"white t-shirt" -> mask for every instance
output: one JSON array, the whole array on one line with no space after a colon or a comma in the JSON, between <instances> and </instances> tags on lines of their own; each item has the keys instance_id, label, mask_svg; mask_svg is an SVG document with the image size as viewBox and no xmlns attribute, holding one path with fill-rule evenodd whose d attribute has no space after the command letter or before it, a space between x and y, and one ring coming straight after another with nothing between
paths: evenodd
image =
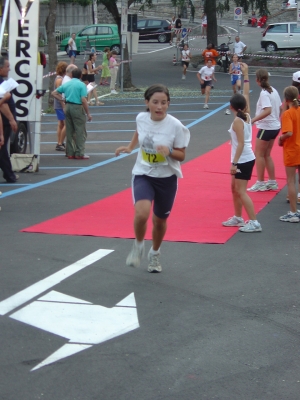
<instances>
[{"instance_id":1,"label":"white t-shirt","mask_svg":"<svg viewBox=\"0 0 300 400\"><path fill-rule=\"evenodd\" d=\"M180 162L170 157L164 157L156 152L156 146L161 145L171 148L187 148L190 138L190 131L181 122L174 117L168 114L166 116L162 121L152 121L150 112L142 112L137 115L136 122L138 135L138 139L140 147L135 165L134 165L132 173L135 175L144 175L161 178L173 176L174 174L178 177L182 177Z\"/></svg>"},{"instance_id":2,"label":"white t-shirt","mask_svg":"<svg viewBox=\"0 0 300 400\"><path fill-rule=\"evenodd\" d=\"M272 108L271 114L263 119L256 122L257 129L274 130L281 128L280 117L280 112L281 100L277 90L272 87L272 92L270 93L266 90L262 90L259 98L257 104L256 111L256 115L260 114L264 108L268 107Z\"/></svg>"},{"instance_id":3,"label":"white t-shirt","mask_svg":"<svg viewBox=\"0 0 300 400\"><path fill-rule=\"evenodd\" d=\"M241 155L238 161L238 163L245 163L251 161L255 159L255 157L254 153L252 149L252 130L251 121L251 119L249 123L241 119L244 125L244 147ZM229 131L231 138L231 162L233 162L238 144L237 136L235 131L234 131L232 127L232 123Z\"/></svg>"},{"instance_id":4,"label":"white t-shirt","mask_svg":"<svg viewBox=\"0 0 300 400\"><path fill-rule=\"evenodd\" d=\"M189 62L190 60L190 50L182 50L182 61L184 61Z\"/></svg>"},{"instance_id":5,"label":"white t-shirt","mask_svg":"<svg viewBox=\"0 0 300 400\"><path fill-rule=\"evenodd\" d=\"M201 74L201 79L205 81L209 81L212 80L212 76L214 73L214 68L213 66L209 68L210 67L204 66L199 71L200 76Z\"/></svg>"},{"instance_id":6,"label":"white t-shirt","mask_svg":"<svg viewBox=\"0 0 300 400\"><path fill-rule=\"evenodd\" d=\"M207 15L203 16L202 21L202 25L207 25L207 16L205 16Z\"/></svg>"},{"instance_id":7,"label":"white t-shirt","mask_svg":"<svg viewBox=\"0 0 300 400\"><path fill-rule=\"evenodd\" d=\"M77 48L75 40L74 40L71 38L68 43L71 49L71 50L76 51L77 51Z\"/></svg>"},{"instance_id":8,"label":"white t-shirt","mask_svg":"<svg viewBox=\"0 0 300 400\"><path fill-rule=\"evenodd\" d=\"M239 41L240 42L235 42L234 45L234 53L238 55L238 56L242 56L243 54L243 50L246 46L243 42Z\"/></svg>"}]
</instances>

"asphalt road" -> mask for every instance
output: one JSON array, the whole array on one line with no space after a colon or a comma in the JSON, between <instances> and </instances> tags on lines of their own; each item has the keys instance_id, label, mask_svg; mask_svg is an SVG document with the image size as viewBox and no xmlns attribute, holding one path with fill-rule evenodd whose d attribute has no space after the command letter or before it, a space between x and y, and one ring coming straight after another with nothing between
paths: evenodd
<instances>
[{"instance_id":1,"label":"asphalt road","mask_svg":"<svg viewBox=\"0 0 300 400\"><path fill-rule=\"evenodd\" d=\"M103 96L105 106L92 108L93 121L88 124L87 152L92 158L81 163L66 159L61 153L55 151L55 116L45 115L42 120L40 173L22 174L17 185L0 182L1 228L0 333L1 345L0 398L4 400L54 400L154 400L210 399L247 400L299 400L299 345L300 340L299 317L299 224L282 223L277 218L289 209L285 201L285 188L258 214L264 232L252 235L237 233L224 245L165 242L162 249L163 273L154 275L147 272L145 259L140 269L125 268L125 260L133 240L74 236L21 233L21 229L90 204L129 187L135 155L114 159L114 151L117 146L130 140L135 126L135 115L144 108L141 91L132 98L126 93L111 97L102 87L98 93ZM229 75L216 73L218 81L208 110L203 110L203 99L199 94L195 69L189 69L186 81L181 80L181 67L172 65L173 50L169 47L151 43L142 45L140 55L134 56L132 66L133 83L141 89L160 81L178 92L171 100L170 113L183 121L185 125L191 124L191 139L186 161L196 158L228 140L228 129L233 117L223 114L231 93ZM271 83L281 92L291 81L291 76L271 74ZM81 338L82 326L86 327L89 315L98 315L90 332L97 339ZM112 325L109 314L121 310L119 320L128 325L125 332L121 323L115 322L114 333L109 333ZM253 115L259 91L251 75L251 106ZM120 215L127 210L115 209L115 213ZM218 192L218 181L212 183ZM98 249L110 250L106 255Z\"/></svg>"}]
</instances>

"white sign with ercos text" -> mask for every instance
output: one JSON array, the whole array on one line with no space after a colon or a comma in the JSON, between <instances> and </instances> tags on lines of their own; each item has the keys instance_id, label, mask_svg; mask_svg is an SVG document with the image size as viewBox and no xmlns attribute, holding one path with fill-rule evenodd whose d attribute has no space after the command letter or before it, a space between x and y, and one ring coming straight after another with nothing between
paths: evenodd
<instances>
[{"instance_id":1,"label":"white sign with ercos text","mask_svg":"<svg viewBox=\"0 0 300 400\"><path fill-rule=\"evenodd\" d=\"M9 30L9 53L10 71L9 76L16 80L20 85L13 91L17 115L18 120L35 121L35 107L37 83L38 38L39 26L39 0L10 0L10 7Z\"/></svg>"}]
</instances>

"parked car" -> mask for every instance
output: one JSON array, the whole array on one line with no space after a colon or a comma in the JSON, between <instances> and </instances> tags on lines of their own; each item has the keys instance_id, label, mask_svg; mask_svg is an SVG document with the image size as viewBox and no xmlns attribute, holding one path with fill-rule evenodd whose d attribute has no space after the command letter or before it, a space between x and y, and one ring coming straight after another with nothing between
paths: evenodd
<instances>
[{"instance_id":1,"label":"parked car","mask_svg":"<svg viewBox=\"0 0 300 400\"><path fill-rule=\"evenodd\" d=\"M137 21L137 27L136 31L139 32L139 40L158 40L158 42L163 43L169 42L171 39L171 25L168 20L152 19L142 19Z\"/></svg>"},{"instance_id":2,"label":"parked car","mask_svg":"<svg viewBox=\"0 0 300 400\"><path fill-rule=\"evenodd\" d=\"M119 55L120 51L120 38L118 30L118 26L115 24L98 24L96 25L91 25L87 26L77 33L75 40L77 48L77 53L83 52L85 49L87 40L89 40L91 46L96 48L97 51L102 50L106 47L110 47L110 50L115 50ZM60 42L60 51L67 51L69 38L66 38Z\"/></svg>"},{"instance_id":3,"label":"parked car","mask_svg":"<svg viewBox=\"0 0 300 400\"><path fill-rule=\"evenodd\" d=\"M297 2L294 0L283 0L282 5L282 7L280 8L284 9L293 8L297 8Z\"/></svg>"},{"instance_id":4,"label":"parked car","mask_svg":"<svg viewBox=\"0 0 300 400\"><path fill-rule=\"evenodd\" d=\"M267 51L275 51L279 49L292 49L300 47L300 27L298 27L297 22L283 22L279 23L273 23L269 25L262 35L261 46L263 48Z\"/></svg>"}]
</instances>

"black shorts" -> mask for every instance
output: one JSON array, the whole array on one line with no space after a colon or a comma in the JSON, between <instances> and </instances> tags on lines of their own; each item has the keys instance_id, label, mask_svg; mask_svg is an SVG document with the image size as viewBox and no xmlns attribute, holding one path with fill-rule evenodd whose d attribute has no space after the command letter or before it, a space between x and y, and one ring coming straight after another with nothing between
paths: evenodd
<instances>
[{"instance_id":1,"label":"black shorts","mask_svg":"<svg viewBox=\"0 0 300 400\"><path fill-rule=\"evenodd\" d=\"M88 82L90 83L95 82L95 74L88 74L87 77Z\"/></svg>"},{"instance_id":2,"label":"black shorts","mask_svg":"<svg viewBox=\"0 0 300 400\"><path fill-rule=\"evenodd\" d=\"M280 131L280 129L273 130L269 130L261 129L257 132L257 138L261 140L268 141L276 139Z\"/></svg>"},{"instance_id":3,"label":"black shorts","mask_svg":"<svg viewBox=\"0 0 300 400\"><path fill-rule=\"evenodd\" d=\"M200 84L202 90L203 89L204 89L208 86L210 86L211 88L212 84L212 80L207 80L206 82L205 80L203 84Z\"/></svg>"},{"instance_id":4,"label":"black shorts","mask_svg":"<svg viewBox=\"0 0 300 400\"><path fill-rule=\"evenodd\" d=\"M247 180L247 181L251 179L253 168L255 163L255 159L245 163L238 163L237 166L237 171L235 175L235 179Z\"/></svg>"},{"instance_id":5,"label":"black shorts","mask_svg":"<svg viewBox=\"0 0 300 400\"><path fill-rule=\"evenodd\" d=\"M189 62L185 61L182 61L182 65L186 65L187 68L189 66Z\"/></svg>"},{"instance_id":6,"label":"black shorts","mask_svg":"<svg viewBox=\"0 0 300 400\"><path fill-rule=\"evenodd\" d=\"M83 82L86 81L88 81L88 74L82 74L81 79Z\"/></svg>"},{"instance_id":7,"label":"black shorts","mask_svg":"<svg viewBox=\"0 0 300 400\"><path fill-rule=\"evenodd\" d=\"M169 217L176 196L177 190L177 176L173 175L169 177L164 178L160 178L150 177L146 175L133 175L132 184L132 191L134 204L140 200L148 200L152 202L154 201L153 212L158 218L165 219Z\"/></svg>"}]
</instances>

